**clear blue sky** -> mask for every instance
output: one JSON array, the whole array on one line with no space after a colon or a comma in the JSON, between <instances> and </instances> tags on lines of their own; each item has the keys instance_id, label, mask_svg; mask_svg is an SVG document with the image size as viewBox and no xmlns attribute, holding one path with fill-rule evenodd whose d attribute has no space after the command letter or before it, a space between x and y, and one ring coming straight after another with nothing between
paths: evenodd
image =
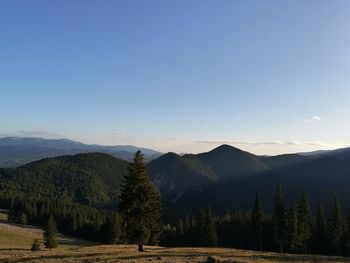
<instances>
[{"instance_id":1,"label":"clear blue sky","mask_svg":"<svg viewBox=\"0 0 350 263\"><path fill-rule=\"evenodd\" d=\"M209 149L225 142L256 153L265 154L332 148L350 145L350 0L338 0L214 1L199 0L157 1L86 1L32 1L2 0L0 7L0 136L66 137L88 143L113 144L135 144L165 151L196 152Z\"/></svg>"}]
</instances>

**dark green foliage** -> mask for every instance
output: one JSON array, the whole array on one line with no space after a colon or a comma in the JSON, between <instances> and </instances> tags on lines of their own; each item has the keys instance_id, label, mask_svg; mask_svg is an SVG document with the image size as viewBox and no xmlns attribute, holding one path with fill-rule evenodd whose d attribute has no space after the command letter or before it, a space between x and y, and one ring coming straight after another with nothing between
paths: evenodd
<instances>
[{"instance_id":1,"label":"dark green foliage","mask_svg":"<svg viewBox=\"0 0 350 263\"><path fill-rule=\"evenodd\" d=\"M18 223L21 224L27 224L27 215L26 214L22 212L22 214L21 212L18 219Z\"/></svg>"},{"instance_id":2,"label":"dark green foliage","mask_svg":"<svg viewBox=\"0 0 350 263\"><path fill-rule=\"evenodd\" d=\"M52 215L50 215L46 225L45 228L45 230L43 234L45 247L51 250L52 248L56 248L57 246L57 240L56 242L57 234L56 223Z\"/></svg>"},{"instance_id":3,"label":"dark green foliage","mask_svg":"<svg viewBox=\"0 0 350 263\"><path fill-rule=\"evenodd\" d=\"M276 242L278 250L281 252L283 252L286 241L286 213L284 203L284 199L283 194L282 187L279 185L274 197L274 203L273 224L273 229L274 241Z\"/></svg>"},{"instance_id":4,"label":"dark green foliage","mask_svg":"<svg viewBox=\"0 0 350 263\"><path fill-rule=\"evenodd\" d=\"M256 192L256 197L254 205L251 216L252 226L252 240L255 249L262 250L263 248L263 221L263 213L261 204L258 192Z\"/></svg>"},{"instance_id":5,"label":"dark green foliage","mask_svg":"<svg viewBox=\"0 0 350 263\"><path fill-rule=\"evenodd\" d=\"M286 234L288 242L286 243L288 251L293 252L297 252L298 246L298 221L297 210L295 207L291 207L288 212L286 220L287 226L287 232Z\"/></svg>"},{"instance_id":6,"label":"dark green foliage","mask_svg":"<svg viewBox=\"0 0 350 263\"><path fill-rule=\"evenodd\" d=\"M344 234L344 250L342 254L348 257L350 256L350 213L349 213L345 222L346 226Z\"/></svg>"},{"instance_id":7,"label":"dark green foliage","mask_svg":"<svg viewBox=\"0 0 350 263\"><path fill-rule=\"evenodd\" d=\"M143 251L143 244L147 244L154 233L161 233L161 220L160 211L161 207L160 194L148 177L146 164L145 164L142 153L138 151L128 169L128 175L124 177L120 198L120 212L123 214L126 234L129 241L130 242L139 244L139 251Z\"/></svg>"},{"instance_id":8,"label":"dark green foliage","mask_svg":"<svg viewBox=\"0 0 350 263\"><path fill-rule=\"evenodd\" d=\"M319 205L316 217L315 225L313 230L312 243L312 251L313 251L319 254L324 254L329 253L329 244L328 239L329 237L327 231L327 227L323 209L321 205Z\"/></svg>"},{"instance_id":9,"label":"dark green foliage","mask_svg":"<svg viewBox=\"0 0 350 263\"><path fill-rule=\"evenodd\" d=\"M298 201L297 210L298 233L298 247L300 252L307 253L308 251L311 239L312 229L312 224L311 211L309 201L307 196L304 192L300 197Z\"/></svg>"},{"instance_id":10,"label":"dark green foliage","mask_svg":"<svg viewBox=\"0 0 350 263\"><path fill-rule=\"evenodd\" d=\"M341 251L342 240L345 228L344 227L344 221L339 201L336 195L334 194L333 200L334 202L329 221L329 236L331 248L332 252L336 254L336 255L340 255Z\"/></svg>"},{"instance_id":11,"label":"dark green foliage","mask_svg":"<svg viewBox=\"0 0 350 263\"><path fill-rule=\"evenodd\" d=\"M216 224L214 218L210 209L205 210L201 209L199 209L196 216L194 224L194 227L192 231L192 240L198 244L199 246L206 247L213 247L217 246L217 237ZM177 233L180 235L179 231Z\"/></svg>"},{"instance_id":12,"label":"dark green foliage","mask_svg":"<svg viewBox=\"0 0 350 263\"><path fill-rule=\"evenodd\" d=\"M122 225L122 220L119 214L114 212L108 218L106 222L102 225L101 230L102 235L107 243L112 244L116 244L123 243L123 239L124 235Z\"/></svg>"},{"instance_id":13,"label":"dark green foliage","mask_svg":"<svg viewBox=\"0 0 350 263\"><path fill-rule=\"evenodd\" d=\"M82 154L71 156L56 157L42 160L25 165L19 168L5 169L0 169L0 191L4 194L15 196L22 196L28 198L42 198L53 199L61 197L64 193L65 198L83 204L98 207L103 207L110 206L115 203L120 192L120 185L122 178L127 173L127 163L124 161L105 154L97 153Z\"/></svg>"},{"instance_id":14,"label":"dark green foliage","mask_svg":"<svg viewBox=\"0 0 350 263\"><path fill-rule=\"evenodd\" d=\"M218 245L218 241L216 225L214 218L212 214L211 209L208 209L206 215L206 220L205 225L206 233L205 238L206 242L205 242L208 247L215 247Z\"/></svg>"},{"instance_id":15,"label":"dark green foliage","mask_svg":"<svg viewBox=\"0 0 350 263\"><path fill-rule=\"evenodd\" d=\"M36 238L32 245L31 250L32 251L40 251L41 250L41 246L39 240L37 239Z\"/></svg>"}]
</instances>

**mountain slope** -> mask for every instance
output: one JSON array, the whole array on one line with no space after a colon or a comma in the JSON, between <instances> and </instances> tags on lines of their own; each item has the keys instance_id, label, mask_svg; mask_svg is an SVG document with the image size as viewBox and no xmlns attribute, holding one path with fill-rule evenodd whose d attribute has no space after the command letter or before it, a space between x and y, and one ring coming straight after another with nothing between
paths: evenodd
<instances>
[{"instance_id":1,"label":"mountain slope","mask_svg":"<svg viewBox=\"0 0 350 263\"><path fill-rule=\"evenodd\" d=\"M102 153L90 153L88 154L80 154L72 156L64 156L40 160L17 168L10 168L0 169L0 192L3 194L23 194L27 197L55 198L60 197L64 191L75 201L84 204L99 206L111 205L116 201L119 193L120 185L122 178L126 173L127 169L127 162Z\"/></svg>"},{"instance_id":2,"label":"mountain slope","mask_svg":"<svg viewBox=\"0 0 350 263\"><path fill-rule=\"evenodd\" d=\"M148 165L148 170L151 178L155 184L163 194L176 193L182 192L191 188L195 188L210 185L208 184L218 181L215 174L210 167L200 161L196 155L190 155L180 156L174 153L168 153L152 161Z\"/></svg>"},{"instance_id":3,"label":"mountain slope","mask_svg":"<svg viewBox=\"0 0 350 263\"><path fill-rule=\"evenodd\" d=\"M313 155L309 155L289 154L281 154L283 155L271 156L260 156L258 157L260 161L266 165L269 169L270 170L286 167L294 165L299 163L308 161L317 158L318 156Z\"/></svg>"},{"instance_id":4,"label":"mountain slope","mask_svg":"<svg viewBox=\"0 0 350 263\"><path fill-rule=\"evenodd\" d=\"M19 166L27 163L45 158L83 153L96 152L100 152L109 154L121 159L127 160L131 160L137 150L141 150L148 161L158 157L162 154L150 149L138 147L130 145L111 146L89 145L66 139L53 139L31 138L5 137L7 138L0 138L0 167L10 167Z\"/></svg>"},{"instance_id":5,"label":"mountain slope","mask_svg":"<svg viewBox=\"0 0 350 263\"><path fill-rule=\"evenodd\" d=\"M299 161L289 165L277 167L273 169L266 170L249 177L241 177L211 185L201 191L193 190L185 192L174 204L169 199L167 205L173 209L188 212L197 207L203 207L210 206L218 212L224 213L229 209L250 209L253 204L256 190L258 190L265 210L272 211L273 207L273 195L278 185L282 185L285 193L285 200L288 207L294 203L302 192L306 192L309 196L312 207L315 209L319 202L323 204L327 211L330 207L332 194L337 193L343 205L344 212L350 209L350 197L348 193L350 186L350 152L342 152L344 153L331 156L327 155L307 160Z\"/></svg>"},{"instance_id":6,"label":"mountain slope","mask_svg":"<svg viewBox=\"0 0 350 263\"><path fill-rule=\"evenodd\" d=\"M268 169L268 167L258 159L258 157L250 153L246 152L234 147L227 145L222 145L206 153L202 153L197 155L199 159L210 167L215 173L220 180L228 180L239 177L254 174Z\"/></svg>"}]
</instances>

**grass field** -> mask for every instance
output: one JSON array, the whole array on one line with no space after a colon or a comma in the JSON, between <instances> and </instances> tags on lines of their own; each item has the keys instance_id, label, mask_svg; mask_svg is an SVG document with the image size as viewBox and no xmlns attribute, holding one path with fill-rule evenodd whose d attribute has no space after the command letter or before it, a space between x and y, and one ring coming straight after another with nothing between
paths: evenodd
<instances>
[{"instance_id":1,"label":"grass field","mask_svg":"<svg viewBox=\"0 0 350 263\"><path fill-rule=\"evenodd\" d=\"M145 246L146 251L141 253L137 252L135 245L100 245L82 240L59 235L58 242L59 247L50 251L44 250L35 253L29 250L34 239L42 239L42 230L34 227L13 225L2 222L0 225L0 262L82 262L86 263L101 262L138 263L150 262L154 261L158 263L196 263L205 262L208 256L212 256L221 261L229 263L274 262L350 262L350 259L331 257L284 254L265 252L257 252L245 250L218 248L171 248L155 247Z\"/></svg>"}]
</instances>

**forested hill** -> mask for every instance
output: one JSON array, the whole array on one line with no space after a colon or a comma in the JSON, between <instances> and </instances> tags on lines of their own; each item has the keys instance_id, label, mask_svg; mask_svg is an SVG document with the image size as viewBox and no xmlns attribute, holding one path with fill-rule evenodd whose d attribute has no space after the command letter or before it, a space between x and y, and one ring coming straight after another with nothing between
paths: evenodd
<instances>
[{"instance_id":1,"label":"forested hill","mask_svg":"<svg viewBox=\"0 0 350 263\"><path fill-rule=\"evenodd\" d=\"M189 212L198 207L212 207L215 212L223 212L237 208L250 209L257 189L259 191L264 207L271 210L273 202L271 197L277 187L280 183L285 191L287 204L293 202L301 192L305 192L309 195L311 203L314 207L320 201L327 207L332 193L338 193L344 208L350 208L350 201L348 193L350 186L350 150L346 149L328 152L321 155L308 155L292 154L267 157L257 156L227 145L223 145L207 153L199 154L189 154L181 156L173 153L166 154L149 163L148 167L149 175L162 194L163 203L167 211L178 212ZM69 195L73 201L83 204L98 207L116 205L122 178L127 172L127 162L109 155L101 153L89 153L70 156L55 157L38 161L16 168L0 168L0 193L13 197L19 194L27 197L56 198L65 193Z\"/></svg>"},{"instance_id":2,"label":"forested hill","mask_svg":"<svg viewBox=\"0 0 350 263\"><path fill-rule=\"evenodd\" d=\"M12 196L25 194L26 197L56 198L65 193L69 195L73 201L83 204L92 205L97 207L114 204L119 194L120 185L121 181L127 170L127 162L103 153L88 153L76 155L57 157L45 159L28 164L18 168L4 168L0 169L0 193Z\"/></svg>"}]
</instances>

